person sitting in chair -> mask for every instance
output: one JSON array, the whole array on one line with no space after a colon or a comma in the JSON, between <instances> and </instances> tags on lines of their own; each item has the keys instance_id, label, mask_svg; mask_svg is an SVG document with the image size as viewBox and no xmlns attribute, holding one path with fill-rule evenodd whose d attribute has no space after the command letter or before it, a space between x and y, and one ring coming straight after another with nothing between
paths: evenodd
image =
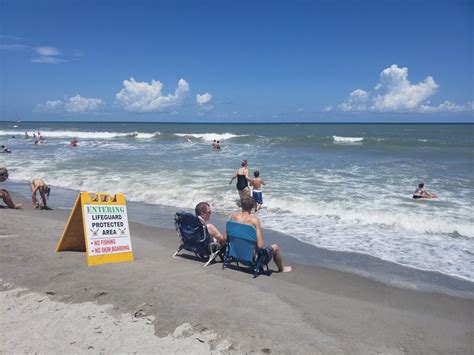
<instances>
[{"instance_id":1,"label":"person sitting in chair","mask_svg":"<svg viewBox=\"0 0 474 355\"><path fill-rule=\"evenodd\" d=\"M209 203L205 202L201 202L196 205L195 209L195 213L197 217L201 220L201 222L207 226L208 233L212 237L214 242L217 242L222 245L226 245L226 238L218 230L212 223L208 223L210 219L212 211Z\"/></svg>"},{"instance_id":2,"label":"person sitting in chair","mask_svg":"<svg viewBox=\"0 0 474 355\"><path fill-rule=\"evenodd\" d=\"M242 199L241 207L242 211L238 214L232 214L230 218L233 221L251 225L256 228L257 236L257 244L258 248L265 250L267 257L266 264L270 261L272 257L274 261L278 268L278 272L288 272L292 271L292 266L284 266L283 263L280 251L280 247L276 244L273 244L269 246L264 246L264 242L262 234L261 224L259 219L254 215L250 215L255 206L255 200L251 197L246 197Z\"/></svg>"}]
</instances>

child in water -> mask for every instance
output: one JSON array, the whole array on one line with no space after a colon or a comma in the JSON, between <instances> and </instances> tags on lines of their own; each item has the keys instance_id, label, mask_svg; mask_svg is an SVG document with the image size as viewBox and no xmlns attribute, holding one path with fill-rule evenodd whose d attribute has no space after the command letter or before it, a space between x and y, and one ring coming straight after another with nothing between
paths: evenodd
<instances>
[{"instance_id":1,"label":"child in water","mask_svg":"<svg viewBox=\"0 0 474 355\"><path fill-rule=\"evenodd\" d=\"M256 203L255 208L255 212L257 212L261 207L263 203L263 199L262 190L261 192L262 185L265 185L265 182L259 177L261 173L257 170L255 170L254 173L254 178L251 182L253 188L252 192L252 196Z\"/></svg>"}]
</instances>

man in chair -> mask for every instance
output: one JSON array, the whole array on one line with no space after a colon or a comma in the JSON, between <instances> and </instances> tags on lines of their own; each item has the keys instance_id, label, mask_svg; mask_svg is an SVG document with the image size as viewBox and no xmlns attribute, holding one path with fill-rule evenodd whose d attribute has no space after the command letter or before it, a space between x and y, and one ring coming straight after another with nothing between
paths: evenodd
<instances>
[{"instance_id":1,"label":"man in chair","mask_svg":"<svg viewBox=\"0 0 474 355\"><path fill-rule=\"evenodd\" d=\"M210 205L206 202L201 202L196 205L195 209L195 213L198 218L206 225L209 235L213 238L213 242L217 242L222 245L226 245L226 238L218 230L214 225L208 222L210 219L212 211Z\"/></svg>"}]
</instances>

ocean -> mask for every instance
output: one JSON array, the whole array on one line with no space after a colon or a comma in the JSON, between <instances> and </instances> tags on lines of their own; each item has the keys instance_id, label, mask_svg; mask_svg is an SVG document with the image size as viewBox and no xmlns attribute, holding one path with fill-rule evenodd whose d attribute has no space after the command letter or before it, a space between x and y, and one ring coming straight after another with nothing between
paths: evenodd
<instances>
[{"instance_id":1,"label":"ocean","mask_svg":"<svg viewBox=\"0 0 474 355\"><path fill-rule=\"evenodd\" d=\"M174 211L193 208L200 201L209 201L215 212L224 217L237 210L238 194L234 184L228 184L243 159L247 159L250 171L259 170L266 185L263 190L264 208L258 213L264 227L325 250L362 254L413 269L431 271L474 282L474 124L223 124L0 122L0 142L11 150L12 154L0 154L0 165L8 166L11 181L19 183L41 177L51 186L76 191L96 191L125 194L127 200L140 204L155 205L157 210ZM437 194L439 198L434 200L413 200L412 195L419 182L424 182L428 190ZM25 131L31 134L40 131L45 140L44 144L35 145L32 137L24 138ZM222 146L220 151L211 149L213 140L219 140ZM68 145L73 136L79 140L78 146L73 148ZM54 205L54 187L51 200Z\"/></svg>"}]
</instances>

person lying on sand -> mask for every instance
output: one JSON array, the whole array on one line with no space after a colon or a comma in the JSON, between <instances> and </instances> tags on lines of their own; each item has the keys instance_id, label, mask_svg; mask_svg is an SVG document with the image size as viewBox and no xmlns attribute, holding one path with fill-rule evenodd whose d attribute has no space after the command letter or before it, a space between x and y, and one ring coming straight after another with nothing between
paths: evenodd
<instances>
[{"instance_id":1,"label":"person lying on sand","mask_svg":"<svg viewBox=\"0 0 474 355\"><path fill-rule=\"evenodd\" d=\"M42 179L33 179L31 183L32 199L32 203L35 209L39 209L41 208L48 209L47 204L47 197L48 199L50 193L50 189ZM39 192L41 198L38 202L38 200L35 193ZM40 206L42 202L43 206Z\"/></svg>"},{"instance_id":2,"label":"person lying on sand","mask_svg":"<svg viewBox=\"0 0 474 355\"><path fill-rule=\"evenodd\" d=\"M210 205L206 202L201 202L196 205L195 209L195 213L198 218L207 226L207 229L214 242L217 242L223 245L226 244L226 238L218 230L213 224L209 223L212 211Z\"/></svg>"},{"instance_id":3,"label":"person lying on sand","mask_svg":"<svg viewBox=\"0 0 474 355\"><path fill-rule=\"evenodd\" d=\"M276 244L273 244L269 246L264 246L264 241L263 239L261 225L259 219L255 215L251 215L251 212L255 205L255 200L251 197L246 197L242 200L241 207L242 211L238 214L232 214L230 218L233 221L251 225L255 227L257 232L257 245L260 249L264 249L267 256L267 260L264 260L268 263L272 258L277 266L279 272L292 272L292 266L284 266L280 251L280 247Z\"/></svg>"},{"instance_id":4,"label":"person lying on sand","mask_svg":"<svg viewBox=\"0 0 474 355\"><path fill-rule=\"evenodd\" d=\"M425 189L424 184L425 183L420 183L415 191L413 195L413 199L428 198L436 198L437 196L436 194L430 193Z\"/></svg>"},{"instance_id":5,"label":"person lying on sand","mask_svg":"<svg viewBox=\"0 0 474 355\"><path fill-rule=\"evenodd\" d=\"M7 206L13 209L21 209L23 205L22 203L14 204L7 190L1 189L0 190L0 198L5 202ZM3 182L7 180L9 175L8 170L5 168L0 168L0 182Z\"/></svg>"}]
</instances>

